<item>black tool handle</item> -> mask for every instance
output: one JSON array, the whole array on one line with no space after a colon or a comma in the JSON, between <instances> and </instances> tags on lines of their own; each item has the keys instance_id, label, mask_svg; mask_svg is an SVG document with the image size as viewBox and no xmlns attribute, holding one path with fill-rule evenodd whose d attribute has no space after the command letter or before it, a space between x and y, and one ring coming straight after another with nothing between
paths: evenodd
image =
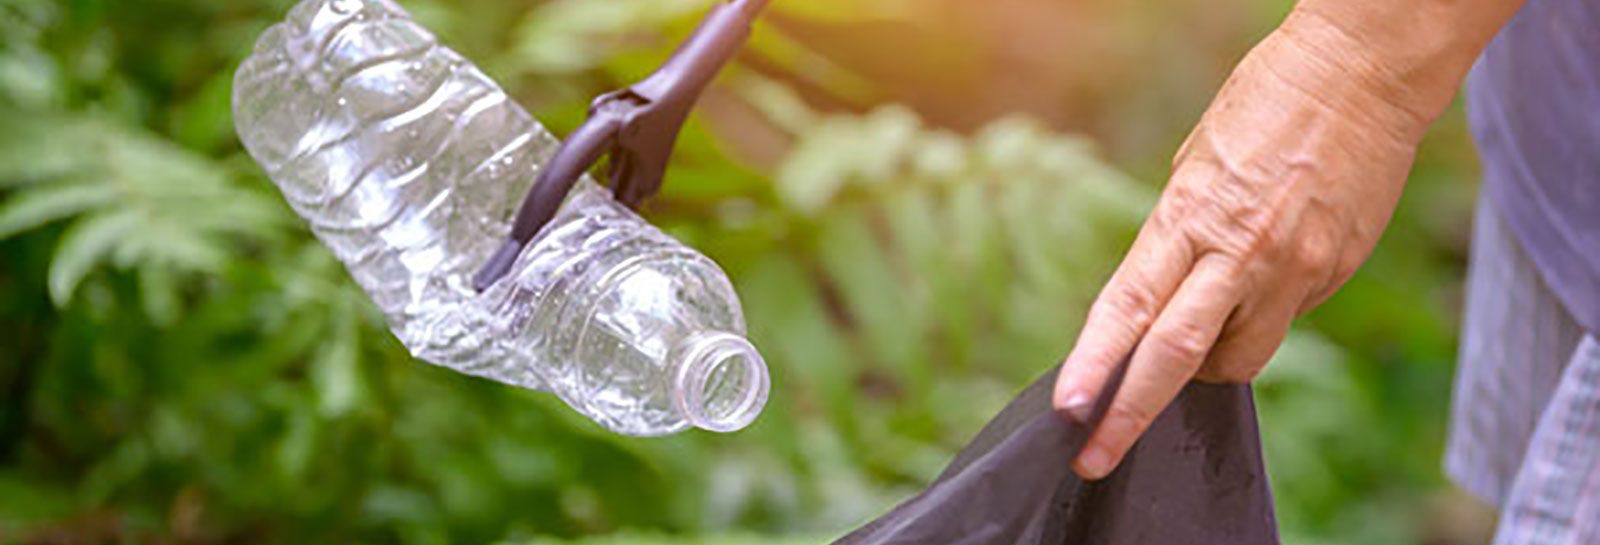
<instances>
[{"instance_id":1,"label":"black tool handle","mask_svg":"<svg viewBox=\"0 0 1600 545\"><path fill-rule=\"evenodd\" d=\"M769 0L738 0L715 5L692 34L686 39L660 68L644 79L619 92L602 98L606 100L634 99L641 105L629 113L629 119L618 136L617 154L613 156L612 182L615 198L633 208L658 192L678 135L690 111L713 79L741 48L750 35L753 21Z\"/></svg>"}]
</instances>

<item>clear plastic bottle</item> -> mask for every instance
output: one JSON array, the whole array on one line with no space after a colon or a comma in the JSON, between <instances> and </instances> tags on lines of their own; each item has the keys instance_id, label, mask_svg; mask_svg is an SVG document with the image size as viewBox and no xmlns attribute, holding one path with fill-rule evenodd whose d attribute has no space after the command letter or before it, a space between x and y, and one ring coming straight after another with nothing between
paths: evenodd
<instances>
[{"instance_id":1,"label":"clear plastic bottle","mask_svg":"<svg viewBox=\"0 0 1600 545\"><path fill-rule=\"evenodd\" d=\"M236 128L247 150L263 166L289 202L383 312L393 333L419 359L510 384L549 391L609 429L629 435L659 435L693 427L729 432L749 425L765 404L769 379L764 361L746 339L740 302L725 274L712 261L652 227L587 178L579 183L552 221L520 255L511 273L480 294L471 288L471 277L505 239L514 210L558 142L479 69L443 45L389 0L303 0L284 21L267 29L236 74L233 100Z\"/></svg>"}]
</instances>

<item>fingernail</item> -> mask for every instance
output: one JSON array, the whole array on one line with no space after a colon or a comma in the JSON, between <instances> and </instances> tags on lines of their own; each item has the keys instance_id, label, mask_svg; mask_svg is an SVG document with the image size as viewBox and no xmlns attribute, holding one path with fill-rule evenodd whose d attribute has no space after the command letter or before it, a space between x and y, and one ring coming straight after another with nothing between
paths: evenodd
<instances>
[{"instance_id":1,"label":"fingernail","mask_svg":"<svg viewBox=\"0 0 1600 545\"><path fill-rule=\"evenodd\" d=\"M1090 396L1082 392L1076 392L1070 395L1060 410L1080 424L1086 424L1090 417L1090 413L1092 409L1093 401Z\"/></svg>"},{"instance_id":2,"label":"fingernail","mask_svg":"<svg viewBox=\"0 0 1600 545\"><path fill-rule=\"evenodd\" d=\"M1110 471L1110 466L1112 462L1110 452L1097 444L1091 444L1082 451L1078 458L1078 464L1081 471L1089 480L1095 480L1105 477Z\"/></svg>"}]
</instances>

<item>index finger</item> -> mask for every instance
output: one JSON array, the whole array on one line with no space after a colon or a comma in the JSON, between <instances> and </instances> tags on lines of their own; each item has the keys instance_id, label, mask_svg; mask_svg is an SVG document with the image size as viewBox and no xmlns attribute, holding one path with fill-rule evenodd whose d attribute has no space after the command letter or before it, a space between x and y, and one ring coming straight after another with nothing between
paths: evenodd
<instances>
[{"instance_id":1,"label":"index finger","mask_svg":"<svg viewBox=\"0 0 1600 545\"><path fill-rule=\"evenodd\" d=\"M1090 409L1116 365L1128 355L1165 306L1191 268L1193 262L1191 246L1184 237L1176 236L1163 225L1158 212L1147 222L1114 274L1091 307L1086 321L1071 352L1061 367L1053 395L1054 408L1085 422Z\"/></svg>"},{"instance_id":2,"label":"index finger","mask_svg":"<svg viewBox=\"0 0 1600 545\"><path fill-rule=\"evenodd\" d=\"M1100 393L1115 396L1108 412L1078 457L1075 468L1084 478L1097 479L1105 476L1117 466L1128 450L1194 375L1210 351L1228 317L1237 306L1238 299L1233 269L1218 259L1203 259L1186 279L1133 353L1125 379L1118 391Z\"/></svg>"}]
</instances>

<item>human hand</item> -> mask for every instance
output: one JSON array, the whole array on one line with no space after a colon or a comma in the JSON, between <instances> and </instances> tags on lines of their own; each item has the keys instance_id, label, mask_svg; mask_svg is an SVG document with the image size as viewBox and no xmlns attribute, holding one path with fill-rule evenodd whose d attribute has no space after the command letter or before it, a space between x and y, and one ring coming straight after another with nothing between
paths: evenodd
<instances>
[{"instance_id":1,"label":"human hand","mask_svg":"<svg viewBox=\"0 0 1600 545\"><path fill-rule=\"evenodd\" d=\"M1415 94L1415 73L1389 71L1378 55L1328 19L1312 13L1296 13L1242 61L1177 154L1170 181L1122 263L1091 308L1085 326L1058 379L1053 402L1058 409L1082 418L1119 360L1134 349L1128 373L1106 417L1074 464L1084 478L1097 479L1109 473L1139 436L1191 378L1216 382L1249 382L1259 373L1287 334L1291 321L1324 301L1349 279L1373 249L1395 208L1423 132L1448 102L1449 93Z\"/></svg>"}]
</instances>

